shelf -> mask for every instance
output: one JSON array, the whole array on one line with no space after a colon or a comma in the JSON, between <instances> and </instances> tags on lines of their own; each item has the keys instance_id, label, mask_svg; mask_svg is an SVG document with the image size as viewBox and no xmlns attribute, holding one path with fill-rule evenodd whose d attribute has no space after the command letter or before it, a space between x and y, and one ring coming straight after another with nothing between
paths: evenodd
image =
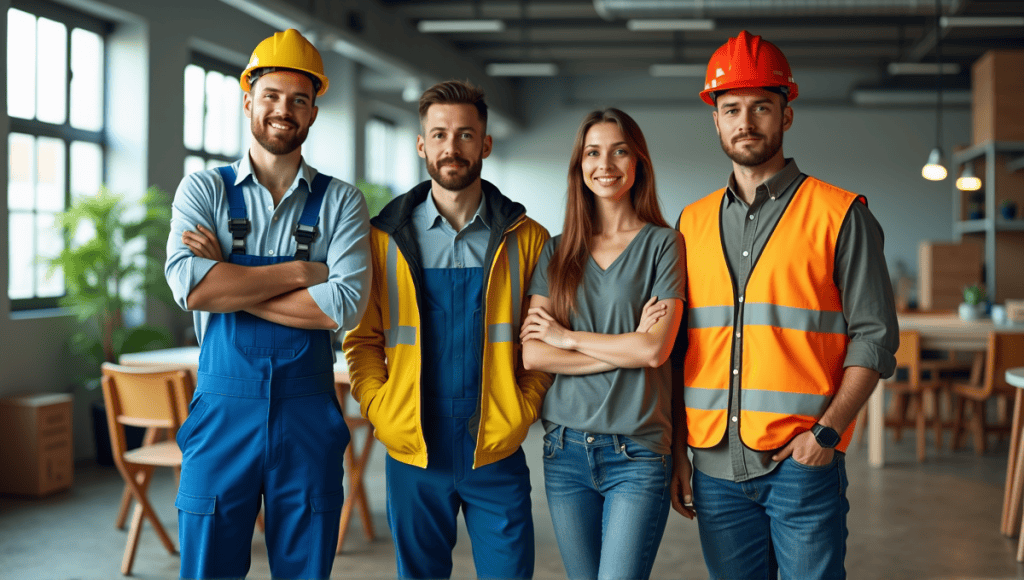
<instances>
[{"instance_id":1,"label":"shelf","mask_svg":"<svg viewBox=\"0 0 1024 580\"><path fill-rule=\"evenodd\" d=\"M953 223L955 235L974 233L987 233L987 222L983 219L978 219L976 220L966 220Z\"/></svg>"},{"instance_id":2,"label":"shelf","mask_svg":"<svg viewBox=\"0 0 1024 580\"><path fill-rule=\"evenodd\" d=\"M983 157L988 153L989 147L993 147L996 154L1015 153L1024 153L1024 142L1014 141L997 141L993 142L989 141L984 143L976 144L959 151L953 153L951 159L953 164L960 164ZM1020 159L1012 161L1016 164Z\"/></svg>"},{"instance_id":3,"label":"shelf","mask_svg":"<svg viewBox=\"0 0 1024 580\"><path fill-rule=\"evenodd\" d=\"M1024 155L1015 159L1011 160L1007 162L1006 167L1007 171L1011 173L1017 171L1024 169Z\"/></svg>"}]
</instances>

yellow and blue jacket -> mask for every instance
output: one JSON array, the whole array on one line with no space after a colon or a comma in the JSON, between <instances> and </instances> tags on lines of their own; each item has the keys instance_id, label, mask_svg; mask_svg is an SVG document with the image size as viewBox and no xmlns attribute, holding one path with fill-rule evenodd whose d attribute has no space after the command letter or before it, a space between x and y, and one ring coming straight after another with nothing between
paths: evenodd
<instances>
[{"instance_id":1,"label":"yellow and blue jacket","mask_svg":"<svg viewBox=\"0 0 1024 580\"><path fill-rule=\"evenodd\" d=\"M390 203L371 222L371 258L373 275L369 303L361 322L345 336L343 346L350 374L352 396L360 403L361 414L373 424L375 437L382 442L395 460L425 468L428 460L422 425L421 371L422 363L421 305L422 267L412 223L413 209L429 196L432 182L426 181ZM482 322L481 384L478 413L469 423L477 429L474 469L500 460L513 454L525 439L530 424L537 420L545 392L552 382L551 374L523 369L519 331L528 303L524 298L534 268L549 235L545 228L525 215L525 207L507 198L487 180L481 184L492 219L485 263L490 265L486 273Z\"/></svg>"}]
</instances>

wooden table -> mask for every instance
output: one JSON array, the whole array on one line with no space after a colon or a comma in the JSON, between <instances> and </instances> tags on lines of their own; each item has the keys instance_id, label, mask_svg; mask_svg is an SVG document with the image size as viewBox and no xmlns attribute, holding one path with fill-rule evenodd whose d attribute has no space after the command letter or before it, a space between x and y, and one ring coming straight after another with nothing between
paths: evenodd
<instances>
[{"instance_id":1,"label":"wooden table","mask_svg":"<svg viewBox=\"0 0 1024 580\"><path fill-rule=\"evenodd\" d=\"M980 369L984 362L984 357L989 333L995 330L1024 331L1024 325L996 325L988 318L972 321L964 321L955 314L939 313L902 313L898 315L900 330L917 330L921 337L921 348L929 350L968 352L973 353L973 364ZM884 443L884 380L880 380L868 403L868 457L870 466L881 467L885 464Z\"/></svg>"},{"instance_id":2,"label":"wooden table","mask_svg":"<svg viewBox=\"0 0 1024 580\"><path fill-rule=\"evenodd\" d=\"M358 508L365 536L369 540L373 540L375 536L371 513L367 501L363 477L374 441L371 424L358 414L349 414L347 404L349 397L350 382L347 364L343 354L339 352L334 367L335 389L343 415L352 432L364 427L366 431L361 447L356 453L354 440L345 450L346 469L350 484L342 507L337 553L341 552L350 519L354 508ZM171 365L189 369L195 378L199 362L199 347L178 347L121 355L119 363L128 366L164 366Z\"/></svg>"},{"instance_id":3,"label":"wooden table","mask_svg":"<svg viewBox=\"0 0 1024 580\"><path fill-rule=\"evenodd\" d=\"M1024 406L1024 367L1009 368L1005 374L1006 382L1011 385L1020 389L1015 393L1014 416L1013 424L1016 430L1010 436L1017 439L1017 446L1011 445L1010 456L1008 460L1008 479L1006 492L1004 498L1004 505L1002 523L1002 533L1007 536L1012 536L1020 531L1022 493L1024 495L1024 443L1021 439L1020 426L1022 410ZM1017 562L1024 561L1024 534L1022 534L1018 544Z\"/></svg>"}]
</instances>

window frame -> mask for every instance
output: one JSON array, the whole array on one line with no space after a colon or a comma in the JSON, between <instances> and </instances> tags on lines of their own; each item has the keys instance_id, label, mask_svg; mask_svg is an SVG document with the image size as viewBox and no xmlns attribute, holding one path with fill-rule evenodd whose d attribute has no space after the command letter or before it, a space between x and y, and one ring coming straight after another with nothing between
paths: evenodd
<instances>
[{"instance_id":1,"label":"window frame","mask_svg":"<svg viewBox=\"0 0 1024 580\"><path fill-rule=\"evenodd\" d=\"M242 69L207 54L192 50L188 64L197 66L203 69L205 73L216 72L231 78L238 78ZM204 166L209 166L209 162L214 160L223 162L227 165L237 161L240 155L247 152L247 148L244 142L240 142L238 152L233 156L220 153L213 153L203 149L194 149L183 144L187 157L198 157L204 160ZM205 132L205 120L210 105L209 100L204 98L203 105L203 128ZM244 135L246 131L242 130L239 135Z\"/></svg>"},{"instance_id":2,"label":"window frame","mask_svg":"<svg viewBox=\"0 0 1024 580\"><path fill-rule=\"evenodd\" d=\"M8 142L12 133L19 133L29 135L36 139L41 137L57 139L64 143L64 201L66 209L72 203L71 184L71 144L76 141L92 143L98 146L102 152L101 183L106 183L108 175L107 98L107 72L109 68L109 38L114 28L114 24L65 6L38 0L12 0L9 7L29 13L37 18L45 18L62 23L66 28L66 42L67 52L66 65L65 100L67 110L63 124L56 124L38 120L8 116L9 125L7 134ZM76 28L97 34L103 39L103 53L104 75L100 107L103 117L103 124L100 130L93 131L72 127L71 122L71 60L72 33ZM19 312L57 308L66 293L56 296L21 298L12 298L8 295L11 312ZM9 232L12 212L8 207L5 218ZM10 268L12 250L9 246L6 258ZM66 244L70 244L68 233L62 232ZM39 208L33 208L30 213L37 217Z\"/></svg>"}]
</instances>

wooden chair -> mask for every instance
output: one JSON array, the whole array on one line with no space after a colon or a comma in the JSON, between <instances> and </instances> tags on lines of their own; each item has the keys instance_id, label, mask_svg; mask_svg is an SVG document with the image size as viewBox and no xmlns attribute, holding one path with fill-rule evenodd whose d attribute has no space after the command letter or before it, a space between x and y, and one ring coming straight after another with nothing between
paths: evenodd
<instances>
[{"instance_id":1,"label":"wooden chair","mask_svg":"<svg viewBox=\"0 0 1024 580\"><path fill-rule=\"evenodd\" d=\"M954 383L951 388L955 397L953 428L953 449L961 447L964 434L964 425L963 418L965 407L969 407L971 412L969 427L973 435L975 453L980 455L986 451L988 434L995 432L1005 434L1010 432L1011 426L1004 421L993 425L986 421L986 403L990 398L1001 397L1005 400L1015 394L1017 389L1005 382L1005 372L1007 368L1024 365L1024 333L990 332L984 365L975 365L968 383Z\"/></svg>"},{"instance_id":2,"label":"wooden chair","mask_svg":"<svg viewBox=\"0 0 1024 580\"><path fill-rule=\"evenodd\" d=\"M884 381L886 390L891 394L890 409L885 421L886 427L892 428L897 442L902 438L902 429L911 425L908 418L912 416L916 435L916 454L918 461L924 461L926 454L926 431L930 409L931 421L935 436L935 450L941 449L943 424L939 410L937 393L948 384L940 378L938 371L941 366L926 366L921 359L920 336L919 331L900 331L900 346L895 354L897 370L904 369L907 374L907 380L903 381L892 379ZM861 409L858 420L861 426L858 436L858 445L862 439L867 423L866 407ZM924 370L930 371L929 378L923 378Z\"/></svg>"},{"instance_id":3,"label":"wooden chair","mask_svg":"<svg viewBox=\"0 0 1024 580\"><path fill-rule=\"evenodd\" d=\"M130 575L144 518L150 521L165 548L173 555L177 550L156 515L147 494L154 467L172 467L180 474L182 455L174 438L186 415L193 388L190 374L186 370L149 367L126 367L104 362L102 384L114 460L136 504L126 544L121 570L123 574ZM146 440L140 448L127 450L125 429L127 425L147 428ZM167 440L159 441L157 433L165 431Z\"/></svg>"}]
</instances>

